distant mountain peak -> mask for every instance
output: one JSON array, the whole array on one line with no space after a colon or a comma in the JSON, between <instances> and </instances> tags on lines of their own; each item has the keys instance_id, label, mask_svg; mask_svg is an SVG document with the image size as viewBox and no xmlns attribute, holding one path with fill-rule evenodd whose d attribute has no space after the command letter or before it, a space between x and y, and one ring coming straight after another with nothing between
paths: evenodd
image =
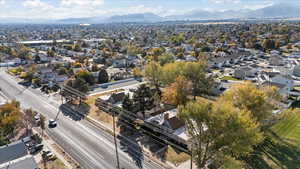
<instances>
[{"instance_id":1,"label":"distant mountain peak","mask_svg":"<svg viewBox=\"0 0 300 169\"><path fill-rule=\"evenodd\" d=\"M147 12L149 13L138 13L122 15L116 15L112 16L105 21L112 22L155 22L162 21L163 19L163 18L155 14L151 13Z\"/></svg>"}]
</instances>

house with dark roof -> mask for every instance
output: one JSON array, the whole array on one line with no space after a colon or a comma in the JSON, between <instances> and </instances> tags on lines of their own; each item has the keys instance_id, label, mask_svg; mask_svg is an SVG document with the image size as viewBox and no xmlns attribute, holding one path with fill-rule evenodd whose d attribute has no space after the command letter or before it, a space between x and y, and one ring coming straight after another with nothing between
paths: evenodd
<instances>
[{"instance_id":1,"label":"house with dark roof","mask_svg":"<svg viewBox=\"0 0 300 169\"><path fill-rule=\"evenodd\" d=\"M29 138L25 138L25 139L14 142L10 144L6 145L0 147L0 169L8 169L6 168L13 169L34 169L38 167L32 156L28 154L27 148L25 144L28 139Z\"/></svg>"},{"instance_id":2,"label":"house with dark roof","mask_svg":"<svg viewBox=\"0 0 300 169\"><path fill-rule=\"evenodd\" d=\"M171 109L173 110L169 110L151 117L148 118L144 121L152 123L154 125L158 125L166 128L168 131L182 140L187 141L189 138L186 133L184 121L180 120L177 116L177 109Z\"/></svg>"},{"instance_id":3,"label":"house with dark roof","mask_svg":"<svg viewBox=\"0 0 300 169\"><path fill-rule=\"evenodd\" d=\"M110 102L112 104L116 104L123 101L124 97L125 97L125 93L123 92L119 93L114 93L109 97L108 102Z\"/></svg>"},{"instance_id":4,"label":"house with dark roof","mask_svg":"<svg viewBox=\"0 0 300 169\"><path fill-rule=\"evenodd\" d=\"M18 141L13 143L0 147L0 164L8 162L22 157L27 155L27 151L26 148L25 143L21 141Z\"/></svg>"}]
</instances>

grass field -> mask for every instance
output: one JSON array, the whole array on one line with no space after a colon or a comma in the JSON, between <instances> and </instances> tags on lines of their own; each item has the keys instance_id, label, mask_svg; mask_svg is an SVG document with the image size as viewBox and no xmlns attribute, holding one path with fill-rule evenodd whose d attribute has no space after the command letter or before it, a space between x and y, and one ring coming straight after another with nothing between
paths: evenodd
<instances>
[{"instance_id":1,"label":"grass field","mask_svg":"<svg viewBox=\"0 0 300 169\"><path fill-rule=\"evenodd\" d=\"M250 158L246 160L248 165L249 165L253 168L258 169L300 169L300 109L294 109L294 111L289 111L287 117L282 120L275 125L268 131L269 137L264 143L257 148L254 155Z\"/></svg>"}]
</instances>

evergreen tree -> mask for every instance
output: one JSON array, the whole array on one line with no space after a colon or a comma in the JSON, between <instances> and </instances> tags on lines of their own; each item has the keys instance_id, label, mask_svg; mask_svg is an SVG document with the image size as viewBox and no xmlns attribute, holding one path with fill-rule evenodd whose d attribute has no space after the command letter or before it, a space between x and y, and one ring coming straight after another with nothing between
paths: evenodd
<instances>
[{"instance_id":1,"label":"evergreen tree","mask_svg":"<svg viewBox=\"0 0 300 169\"><path fill-rule=\"evenodd\" d=\"M153 108L154 104L154 94L149 87L144 84L142 84L136 91L133 96L134 106L137 110L138 111L142 113L145 118L145 111L150 109Z\"/></svg>"},{"instance_id":2,"label":"evergreen tree","mask_svg":"<svg viewBox=\"0 0 300 169\"><path fill-rule=\"evenodd\" d=\"M101 69L99 72L98 77L98 83L102 84L103 83L107 83L109 81L109 77L107 71L105 69Z\"/></svg>"}]
</instances>

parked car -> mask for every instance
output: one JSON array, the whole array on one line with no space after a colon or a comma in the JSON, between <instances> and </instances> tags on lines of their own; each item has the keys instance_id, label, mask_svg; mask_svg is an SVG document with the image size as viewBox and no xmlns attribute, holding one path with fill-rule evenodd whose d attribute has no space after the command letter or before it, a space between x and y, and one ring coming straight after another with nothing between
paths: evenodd
<instances>
[{"instance_id":1,"label":"parked car","mask_svg":"<svg viewBox=\"0 0 300 169\"><path fill-rule=\"evenodd\" d=\"M57 126L57 122L53 119L50 119L49 121L49 125L48 123L49 127L51 127L52 128Z\"/></svg>"},{"instance_id":2,"label":"parked car","mask_svg":"<svg viewBox=\"0 0 300 169\"><path fill-rule=\"evenodd\" d=\"M50 160L54 160L56 157L53 152L49 151L43 151L42 154L43 159Z\"/></svg>"},{"instance_id":3,"label":"parked car","mask_svg":"<svg viewBox=\"0 0 300 169\"><path fill-rule=\"evenodd\" d=\"M30 153L33 154L38 152L42 150L44 146L43 144L37 144L33 146L32 146L30 150Z\"/></svg>"}]
</instances>

